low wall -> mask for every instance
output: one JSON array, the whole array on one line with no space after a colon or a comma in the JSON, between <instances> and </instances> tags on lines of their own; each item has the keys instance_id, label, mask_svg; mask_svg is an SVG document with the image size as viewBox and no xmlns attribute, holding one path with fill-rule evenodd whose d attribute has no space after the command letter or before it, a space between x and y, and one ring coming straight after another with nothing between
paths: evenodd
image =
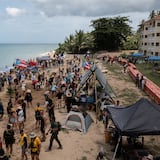
<instances>
[{"instance_id":1,"label":"low wall","mask_svg":"<svg viewBox=\"0 0 160 160\"><path fill-rule=\"evenodd\" d=\"M160 104L160 87L159 87L154 83L150 80L148 79L146 79L146 82L144 87L144 91L149 97L155 101L155 103ZM140 77L142 74L142 73L138 71L135 65L131 63L130 62L127 68L129 74L134 81L135 81L136 74L138 73ZM120 63L123 64L126 62L126 63L128 62L124 59L122 59Z\"/></svg>"}]
</instances>

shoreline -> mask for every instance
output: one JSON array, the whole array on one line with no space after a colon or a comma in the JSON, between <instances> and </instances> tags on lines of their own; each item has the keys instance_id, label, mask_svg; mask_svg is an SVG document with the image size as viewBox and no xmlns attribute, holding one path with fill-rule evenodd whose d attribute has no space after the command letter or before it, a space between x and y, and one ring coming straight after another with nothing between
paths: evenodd
<instances>
[{"instance_id":1,"label":"shoreline","mask_svg":"<svg viewBox=\"0 0 160 160\"><path fill-rule=\"evenodd\" d=\"M26 60L31 59L35 57L35 58L40 55L40 54L45 52L49 52L56 49L58 46L58 44L4 44L0 44L0 56L4 58L2 59L1 57L0 64L0 68L5 68L5 66L7 66L11 67L17 58L23 59Z\"/></svg>"}]
</instances>

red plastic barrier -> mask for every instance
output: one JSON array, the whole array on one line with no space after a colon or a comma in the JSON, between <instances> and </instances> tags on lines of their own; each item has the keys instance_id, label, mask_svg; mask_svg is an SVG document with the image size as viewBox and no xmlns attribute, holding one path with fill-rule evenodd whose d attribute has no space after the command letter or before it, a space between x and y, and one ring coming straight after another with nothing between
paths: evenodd
<instances>
[{"instance_id":1,"label":"red plastic barrier","mask_svg":"<svg viewBox=\"0 0 160 160\"><path fill-rule=\"evenodd\" d=\"M145 93L158 104L160 104L160 88L154 83L148 79L147 78L146 83L144 89ZM128 72L132 79L135 81L135 76L136 78L137 72L140 76L142 75L141 72L140 72L137 70L135 65L131 64L129 64L128 68Z\"/></svg>"},{"instance_id":2,"label":"red plastic barrier","mask_svg":"<svg viewBox=\"0 0 160 160\"><path fill-rule=\"evenodd\" d=\"M148 79L147 78L146 83L144 87L144 92L158 104L160 104L160 87L159 87L151 81ZM121 65L125 65L127 62L128 64L128 65L127 69L129 74L134 81L136 80L136 76L138 73L141 78L142 74L142 73L137 70L136 66L132 63L128 63L128 61L126 59L122 58L119 61ZM109 57L110 60L114 59L114 57L110 56Z\"/></svg>"},{"instance_id":3,"label":"red plastic barrier","mask_svg":"<svg viewBox=\"0 0 160 160\"><path fill-rule=\"evenodd\" d=\"M121 57L120 63L123 65L127 63L127 60L122 58Z\"/></svg>"}]
</instances>

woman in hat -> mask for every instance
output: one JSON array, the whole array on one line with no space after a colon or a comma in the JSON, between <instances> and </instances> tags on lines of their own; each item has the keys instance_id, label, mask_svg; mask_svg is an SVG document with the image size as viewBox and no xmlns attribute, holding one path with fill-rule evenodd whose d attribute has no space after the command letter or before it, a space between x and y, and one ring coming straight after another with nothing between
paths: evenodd
<instances>
[{"instance_id":1,"label":"woman in hat","mask_svg":"<svg viewBox=\"0 0 160 160\"><path fill-rule=\"evenodd\" d=\"M21 105L18 105L17 108L16 112L17 110L17 119L19 130L23 129L24 127L24 113Z\"/></svg>"},{"instance_id":2,"label":"woman in hat","mask_svg":"<svg viewBox=\"0 0 160 160\"><path fill-rule=\"evenodd\" d=\"M9 116L9 123L13 125L13 129L15 126L16 130L18 128L17 123L17 117L16 110L13 108L11 108Z\"/></svg>"}]
</instances>

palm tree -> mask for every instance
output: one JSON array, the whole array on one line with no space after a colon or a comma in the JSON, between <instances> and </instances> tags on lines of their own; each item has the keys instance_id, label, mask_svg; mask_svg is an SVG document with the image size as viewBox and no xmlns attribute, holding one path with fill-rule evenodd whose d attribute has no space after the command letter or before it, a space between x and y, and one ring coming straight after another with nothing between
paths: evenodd
<instances>
[{"instance_id":1,"label":"palm tree","mask_svg":"<svg viewBox=\"0 0 160 160\"><path fill-rule=\"evenodd\" d=\"M63 44L59 44L59 48L55 51L61 52L59 51L63 51L64 52L65 51L69 53L82 53L89 49L93 48L93 35L90 34L92 33L84 33L84 31L80 30L78 31L76 31L75 35L71 35L65 39L64 43Z\"/></svg>"}]
</instances>

